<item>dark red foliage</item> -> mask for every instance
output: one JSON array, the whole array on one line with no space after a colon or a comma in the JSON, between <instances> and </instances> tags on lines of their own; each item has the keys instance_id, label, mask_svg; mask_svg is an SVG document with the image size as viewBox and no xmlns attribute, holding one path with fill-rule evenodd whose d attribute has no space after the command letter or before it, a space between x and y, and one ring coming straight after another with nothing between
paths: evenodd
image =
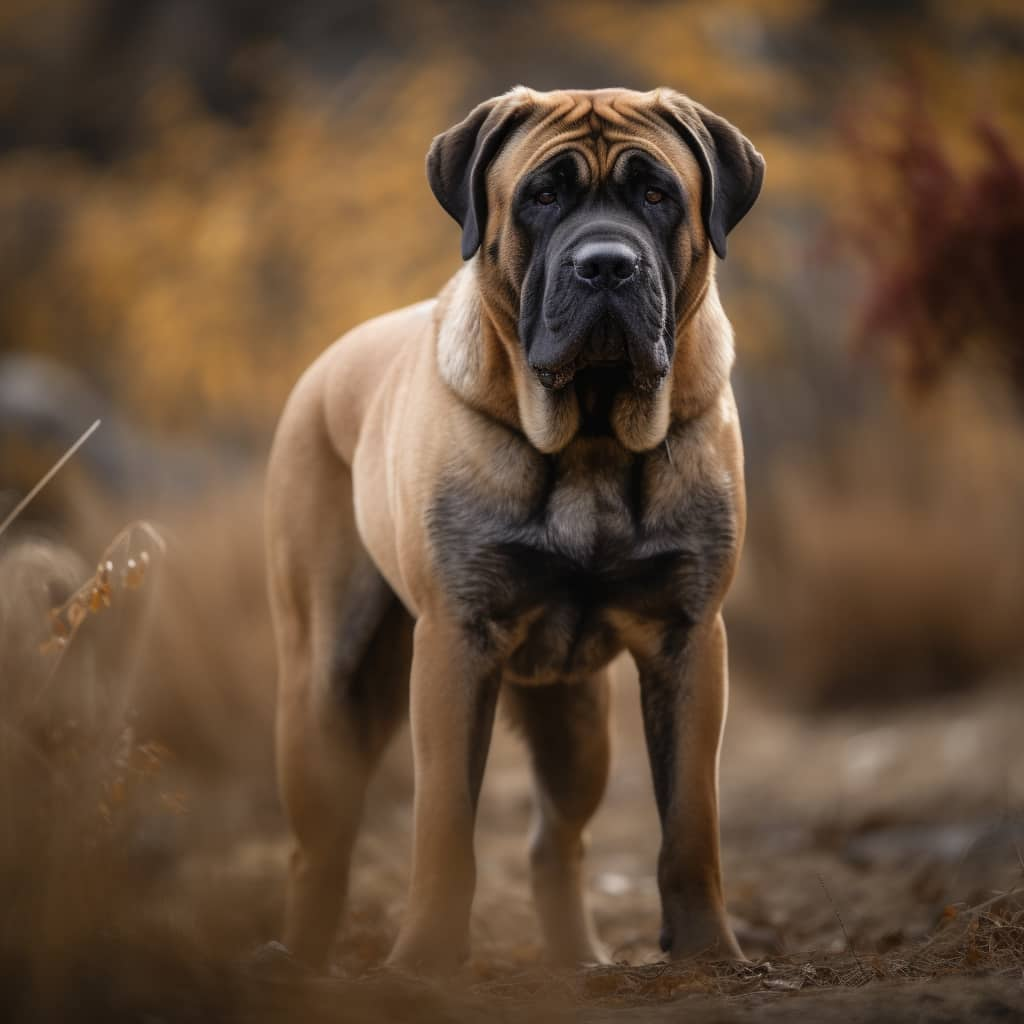
<instances>
[{"instance_id":1,"label":"dark red foliage","mask_svg":"<svg viewBox=\"0 0 1024 1024\"><path fill-rule=\"evenodd\" d=\"M969 173L956 169L936 124L918 108L910 108L901 120L900 142L869 154L868 176L883 186L886 198L875 198L852 238L868 262L869 287L860 330L861 347L886 356L919 390L928 388L956 361L968 355L1006 375L1024 400L1024 161L1005 134L989 121L980 121L975 129L982 160Z\"/></svg>"}]
</instances>

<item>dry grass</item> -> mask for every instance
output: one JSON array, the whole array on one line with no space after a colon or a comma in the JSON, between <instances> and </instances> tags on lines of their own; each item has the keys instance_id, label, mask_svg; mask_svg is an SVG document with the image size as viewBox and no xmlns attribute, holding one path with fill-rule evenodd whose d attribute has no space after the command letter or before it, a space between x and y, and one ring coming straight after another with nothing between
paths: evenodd
<instances>
[{"instance_id":1,"label":"dry grass","mask_svg":"<svg viewBox=\"0 0 1024 1024\"><path fill-rule=\"evenodd\" d=\"M978 394L958 378L937 389L925 407L880 401L873 415L850 424L829 450L782 459L770 487L755 505L740 580L731 600L734 652L753 674L785 700L822 705L846 705L912 699L925 694L969 688L1024 663L1024 598L1017 569L1024 557L1020 510L1024 505L1024 437L1018 421L989 390Z\"/></svg>"}]
</instances>

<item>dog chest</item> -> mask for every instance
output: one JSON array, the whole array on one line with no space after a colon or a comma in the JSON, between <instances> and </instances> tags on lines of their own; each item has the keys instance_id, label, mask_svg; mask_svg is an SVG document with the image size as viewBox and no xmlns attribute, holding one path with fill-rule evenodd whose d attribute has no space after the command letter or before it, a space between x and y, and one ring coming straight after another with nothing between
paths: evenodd
<instances>
[{"instance_id":1,"label":"dog chest","mask_svg":"<svg viewBox=\"0 0 1024 1024\"><path fill-rule=\"evenodd\" d=\"M735 513L728 492L702 482L666 502L664 456L634 455L611 443L578 445L543 462L544 480L513 480L501 501L453 475L437 488L429 515L429 529L437 571L451 605L475 647L504 662L508 675L516 681L545 682L588 675L606 664L627 645L624 622L660 626L678 642L703 611L733 559L736 545Z\"/></svg>"}]
</instances>

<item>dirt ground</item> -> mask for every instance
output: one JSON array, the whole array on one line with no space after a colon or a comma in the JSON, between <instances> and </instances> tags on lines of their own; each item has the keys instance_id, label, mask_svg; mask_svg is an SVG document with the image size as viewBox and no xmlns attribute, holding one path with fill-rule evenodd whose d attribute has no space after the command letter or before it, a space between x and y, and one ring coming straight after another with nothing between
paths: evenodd
<instances>
[{"instance_id":1,"label":"dirt ground","mask_svg":"<svg viewBox=\"0 0 1024 1024\"><path fill-rule=\"evenodd\" d=\"M1024 698L1018 677L964 695L882 711L799 717L735 680L721 771L723 849L728 902L749 966L665 967L656 946L660 911L654 875L658 830L638 715L636 681L623 664L616 685L616 750L608 796L590 831L590 891L600 933L616 964L572 974L545 970L529 896L525 851L531 795L525 755L515 736L500 724L488 765L477 832L478 886L473 919L473 958L459 977L440 984L411 982L397 988L379 972L401 915L408 872L411 778L407 736L399 740L376 781L355 863L348 920L339 936L331 978L300 982L331 1021L340 1000L350 1009L365 1002L372 1019L561 1019L561 1014L590 1021L725 1020L1024 1021L1024 914L1019 892L1024 883ZM223 801L221 839L177 863L173 884L253 907L265 934L278 914L288 842L271 810L239 802L238 786L207 801ZM239 933L255 937L251 920Z\"/></svg>"}]
</instances>

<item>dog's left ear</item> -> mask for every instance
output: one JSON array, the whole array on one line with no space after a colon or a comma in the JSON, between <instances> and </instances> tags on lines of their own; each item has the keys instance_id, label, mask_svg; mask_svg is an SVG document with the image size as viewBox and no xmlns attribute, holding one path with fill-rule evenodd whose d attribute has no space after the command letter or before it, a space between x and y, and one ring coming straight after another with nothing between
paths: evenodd
<instances>
[{"instance_id":1,"label":"dog's left ear","mask_svg":"<svg viewBox=\"0 0 1024 1024\"><path fill-rule=\"evenodd\" d=\"M428 153L426 165L429 184L439 203L462 227L462 258L467 261L475 254L483 239L487 214L486 172L488 167L512 132L529 114L528 90L517 89L480 104L461 122L435 138Z\"/></svg>"},{"instance_id":2,"label":"dog's left ear","mask_svg":"<svg viewBox=\"0 0 1024 1024\"><path fill-rule=\"evenodd\" d=\"M702 218L710 242L717 255L724 259L726 255L726 236L752 207L761 189L765 170L765 161L749 140L728 121L685 96L668 90L660 90L659 95L661 113L677 130L693 151L701 167L704 183L702 195Z\"/></svg>"}]
</instances>

